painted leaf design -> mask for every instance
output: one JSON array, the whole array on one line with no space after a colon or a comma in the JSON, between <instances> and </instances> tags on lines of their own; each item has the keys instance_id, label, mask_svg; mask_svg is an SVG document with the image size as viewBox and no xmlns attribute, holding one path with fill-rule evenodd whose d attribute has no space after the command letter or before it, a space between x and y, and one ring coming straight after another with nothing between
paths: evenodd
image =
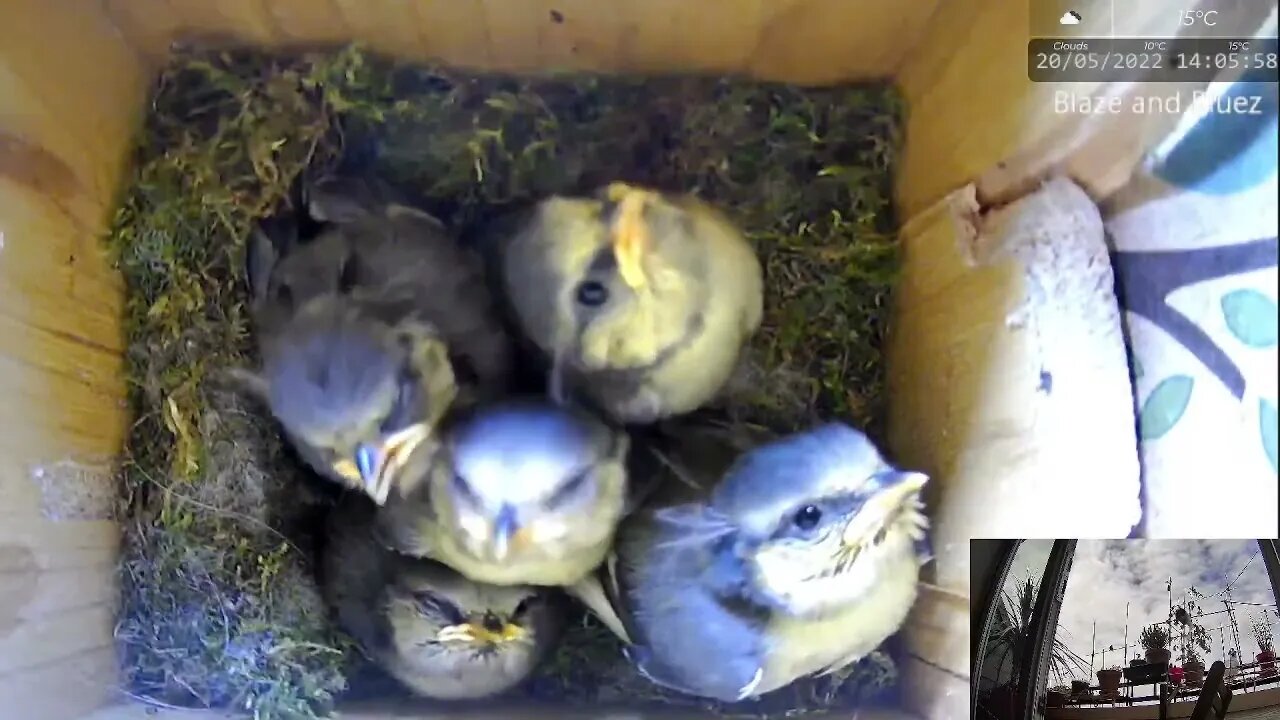
<instances>
[{"instance_id":1,"label":"painted leaf design","mask_svg":"<svg viewBox=\"0 0 1280 720\"><path fill-rule=\"evenodd\" d=\"M1260 399L1259 416L1260 433L1263 446L1274 470L1280 473L1280 465L1277 458L1278 431L1277 424L1277 409L1275 404L1264 398Z\"/></svg>"},{"instance_id":2,"label":"painted leaf design","mask_svg":"<svg viewBox=\"0 0 1280 720\"><path fill-rule=\"evenodd\" d=\"M1227 326L1231 333L1245 345L1254 348L1267 348L1277 344L1277 303L1257 290L1249 288L1232 291L1222 297L1221 306Z\"/></svg>"},{"instance_id":3,"label":"painted leaf design","mask_svg":"<svg viewBox=\"0 0 1280 720\"><path fill-rule=\"evenodd\" d=\"M1195 380L1188 375L1174 375L1163 380L1151 391L1141 408L1139 421L1140 437L1145 441L1157 439L1165 434L1181 419L1188 405Z\"/></svg>"}]
</instances>

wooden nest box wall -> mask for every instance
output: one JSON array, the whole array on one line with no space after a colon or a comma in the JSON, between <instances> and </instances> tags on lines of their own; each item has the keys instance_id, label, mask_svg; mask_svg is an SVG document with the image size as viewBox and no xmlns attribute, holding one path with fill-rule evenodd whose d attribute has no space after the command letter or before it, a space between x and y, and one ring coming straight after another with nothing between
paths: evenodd
<instances>
[{"instance_id":1,"label":"wooden nest box wall","mask_svg":"<svg viewBox=\"0 0 1280 720\"><path fill-rule=\"evenodd\" d=\"M928 579L951 593L924 593L905 634L915 659L903 670L912 712L927 718L968 717L968 537L1123 536L1139 517L1138 472L1128 372L1096 202L1125 182L1139 158L1176 123L1177 117L1057 112L1053 94L1065 86L1029 82L1026 58L1031 4L1025 0L696 0L6 0L0 23L0 428L0 715L50 720L185 717L183 713L152 715L117 692L113 632L117 544L114 468L129 422L122 376L122 283L104 257L99 239L111 213L152 79L174 38L211 34L267 47L356 41L397 56L514 72L574 69L626 73L710 72L812 84L893 77L907 100L906 146L896 181L905 270L896 298L889 362L891 451L902 463L931 473L937 561ZM1177 13L1147 3L1115 3L1114 15L1152 35L1176 35ZM1188 84L1106 86L1080 82L1068 88L1076 95L1190 92ZM1076 3L1088 23L1111 12L1108 3Z\"/></svg>"}]
</instances>

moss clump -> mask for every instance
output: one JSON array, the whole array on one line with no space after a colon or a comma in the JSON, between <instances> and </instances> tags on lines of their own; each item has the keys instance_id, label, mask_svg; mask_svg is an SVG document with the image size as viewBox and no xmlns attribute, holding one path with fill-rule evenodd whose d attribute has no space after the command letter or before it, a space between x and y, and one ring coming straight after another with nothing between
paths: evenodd
<instances>
[{"instance_id":1,"label":"moss clump","mask_svg":"<svg viewBox=\"0 0 1280 720\"><path fill-rule=\"evenodd\" d=\"M464 230L505 206L552 193L585 192L607 181L622 180L696 193L726 210L754 241L767 271L766 319L730 401L733 414L785 430L831 415L846 418L878 435L883 413L880 349L897 258L889 196L902 106L891 89L877 86L808 90L729 79L476 76L442 68L400 65L347 49L293 56L191 49L177 53L157 84L130 178L107 242L127 282L128 375L136 424L126 447L123 601L118 633L129 693L168 704L237 707L264 718L322 716L345 686L354 655L330 626L313 584L314 520L326 501L279 440L275 423L221 382L224 369L253 363L242 268L243 242L254 221L279 206L300 174L316 175L344 163L368 167L418 193L441 218ZM803 683L760 701L729 708L666 694L630 672L607 632L585 617L527 689L531 696L632 704L654 702L753 715L842 704L893 678L880 655L855 667L850 675Z\"/></svg>"}]
</instances>

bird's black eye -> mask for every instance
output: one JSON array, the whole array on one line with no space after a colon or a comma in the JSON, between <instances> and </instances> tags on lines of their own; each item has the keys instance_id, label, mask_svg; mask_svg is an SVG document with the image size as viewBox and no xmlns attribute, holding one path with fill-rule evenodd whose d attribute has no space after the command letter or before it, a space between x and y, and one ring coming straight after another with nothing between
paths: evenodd
<instances>
[{"instance_id":1,"label":"bird's black eye","mask_svg":"<svg viewBox=\"0 0 1280 720\"><path fill-rule=\"evenodd\" d=\"M793 524L801 530L806 531L811 530L818 525L822 517L822 513L821 509L814 505L806 505L797 510L792 519Z\"/></svg>"},{"instance_id":2,"label":"bird's black eye","mask_svg":"<svg viewBox=\"0 0 1280 720\"><path fill-rule=\"evenodd\" d=\"M579 304L588 307L597 307L602 305L609 300L609 294L608 290L602 283L592 280L581 282L577 287L576 292L576 299Z\"/></svg>"},{"instance_id":3,"label":"bird's black eye","mask_svg":"<svg viewBox=\"0 0 1280 720\"><path fill-rule=\"evenodd\" d=\"M555 491L546 501L547 506L553 508L564 504L576 495L585 485L590 477L590 471L584 470L571 477L559 487Z\"/></svg>"}]
</instances>

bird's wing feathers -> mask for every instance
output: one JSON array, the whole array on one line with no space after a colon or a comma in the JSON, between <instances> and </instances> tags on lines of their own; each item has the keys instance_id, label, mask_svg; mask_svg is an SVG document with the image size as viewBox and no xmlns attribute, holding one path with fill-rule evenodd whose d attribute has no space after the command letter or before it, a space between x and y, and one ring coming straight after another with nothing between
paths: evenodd
<instances>
[{"instance_id":1,"label":"bird's wing feathers","mask_svg":"<svg viewBox=\"0 0 1280 720\"><path fill-rule=\"evenodd\" d=\"M377 516L375 534L376 539L384 546L404 554L417 557L435 557L437 553L430 534L435 528L435 520L430 508L427 485L423 483L406 494L396 492L391 494Z\"/></svg>"},{"instance_id":2,"label":"bird's wing feathers","mask_svg":"<svg viewBox=\"0 0 1280 720\"><path fill-rule=\"evenodd\" d=\"M373 537L373 509L365 498L348 493L329 514L321 570L321 582L326 601L341 623L368 653L377 653L389 646L391 630L382 611L387 599L386 591L396 571L395 556L379 545Z\"/></svg>"},{"instance_id":3,"label":"bird's wing feathers","mask_svg":"<svg viewBox=\"0 0 1280 720\"><path fill-rule=\"evenodd\" d=\"M644 567L620 568L629 576L630 586L624 587L634 630L631 635L640 650L641 669L656 683L728 702L738 700L760 672L763 649L760 621L752 616L735 612L699 583L700 562L696 553L651 549ZM715 648L714 662L708 662L707 648Z\"/></svg>"},{"instance_id":4,"label":"bird's wing feathers","mask_svg":"<svg viewBox=\"0 0 1280 720\"><path fill-rule=\"evenodd\" d=\"M255 304L262 302L266 299L271 277L280 259L291 251L296 242L297 226L291 217L275 216L263 220L253 229L247 242L245 261L245 272L247 284Z\"/></svg>"}]
</instances>

